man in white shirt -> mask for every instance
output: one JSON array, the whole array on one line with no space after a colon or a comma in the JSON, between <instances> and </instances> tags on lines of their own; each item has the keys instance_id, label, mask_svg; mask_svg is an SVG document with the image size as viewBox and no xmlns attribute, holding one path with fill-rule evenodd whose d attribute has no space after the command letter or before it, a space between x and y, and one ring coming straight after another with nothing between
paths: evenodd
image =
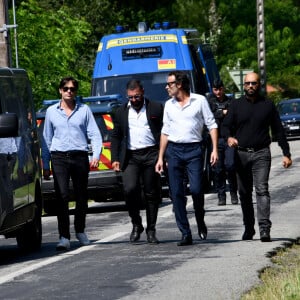
<instances>
[{"instance_id":1,"label":"man in white shirt","mask_svg":"<svg viewBox=\"0 0 300 300\"><path fill-rule=\"evenodd\" d=\"M192 197L195 211L195 215L198 227L198 232L201 239L206 239L207 235L207 229L204 220L204 200L202 186L203 161L202 156L202 134L204 125L206 125L210 133L212 144L212 151L210 159L211 164L214 165L218 159L217 142L217 125L208 103L205 97L201 95L190 93L190 82L188 77L184 72L178 71L174 71L169 73L166 86L168 93L171 98L166 102L164 110L163 125L161 135L159 157L156 166L156 172L161 173L164 167L164 155L167 162L170 192L177 225L182 234L182 239L176 244L179 246L191 245L193 242L191 230L187 216L186 205L186 199L184 191L184 173L186 170L188 177L190 186L189 187Z\"/></svg>"},{"instance_id":2,"label":"man in white shirt","mask_svg":"<svg viewBox=\"0 0 300 300\"><path fill-rule=\"evenodd\" d=\"M138 80L133 79L128 82L126 90L127 92L128 103L123 104L116 112L114 120L114 128L111 137L111 146L112 166L115 171L123 171L123 178L124 196L133 227L130 237L130 242L134 243L138 241L142 232L144 231L140 214L141 190L143 189L146 205L146 212L147 226L146 230L148 243L155 244L159 242L156 236L156 225L160 195L159 175L155 171L155 166L158 156L158 152L163 114L163 105L158 102L150 101L144 97L144 89L142 83Z\"/></svg>"}]
</instances>

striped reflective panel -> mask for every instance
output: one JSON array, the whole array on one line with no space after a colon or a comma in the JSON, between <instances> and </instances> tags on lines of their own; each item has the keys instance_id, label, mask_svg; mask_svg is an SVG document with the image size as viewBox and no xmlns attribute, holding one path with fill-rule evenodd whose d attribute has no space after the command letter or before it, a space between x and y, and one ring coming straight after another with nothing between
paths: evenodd
<instances>
[{"instance_id":1,"label":"striped reflective panel","mask_svg":"<svg viewBox=\"0 0 300 300\"><path fill-rule=\"evenodd\" d=\"M103 143L102 151L100 157L100 161L98 169L103 170L108 169L112 169L111 162L111 157L110 142L108 143ZM110 114L104 114L106 115L102 115L104 121L107 129L110 130L114 129L113 128L113 125L112 118Z\"/></svg>"},{"instance_id":2,"label":"striped reflective panel","mask_svg":"<svg viewBox=\"0 0 300 300\"><path fill-rule=\"evenodd\" d=\"M103 115L103 118L105 123L108 130L112 130L113 129L113 125L112 118L110 114L107 114Z\"/></svg>"},{"instance_id":3,"label":"striped reflective panel","mask_svg":"<svg viewBox=\"0 0 300 300\"><path fill-rule=\"evenodd\" d=\"M41 127L40 126L42 122L43 121L39 119L35 122L37 123L37 127Z\"/></svg>"},{"instance_id":4,"label":"striped reflective panel","mask_svg":"<svg viewBox=\"0 0 300 300\"><path fill-rule=\"evenodd\" d=\"M108 169L112 169L111 160L111 153L110 146L108 149L104 144L104 148L103 146L102 151L100 157L100 161L98 169L103 170ZM106 144L111 144L109 143L103 143Z\"/></svg>"}]
</instances>

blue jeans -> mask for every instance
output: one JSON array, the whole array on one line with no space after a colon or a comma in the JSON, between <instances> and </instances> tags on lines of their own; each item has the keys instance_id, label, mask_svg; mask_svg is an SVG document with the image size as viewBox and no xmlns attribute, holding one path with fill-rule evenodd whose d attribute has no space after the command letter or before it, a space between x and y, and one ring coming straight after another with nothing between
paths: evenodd
<instances>
[{"instance_id":1,"label":"blue jeans","mask_svg":"<svg viewBox=\"0 0 300 300\"><path fill-rule=\"evenodd\" d=\"M185 171L188 177L190 186L189 185L190 192L192 196L196 219L198 226L204 222L204 197L201 185L203 168L202 149L201 143L178 143L168 142L168 144L165 155L168 165L169 186L170 190L171 198L173 202L173 208L177 225L183 236L191 235L190 225L187 216L185 190Z\"/></svg>"},{"instance_id":2,"label":"blue jeans","mask_svg":"<svg viewBox=\"0 0 300 300\"><path fill-rule=\"evenodd\" d=\"M270 216L270 200L269 187L268 183L271 165L271 154L269 148L264 148L258 151L250 153L249 152L237 151L236 167L238 183L238 187L243 215L243 221L246 229L253 228L255 223L253 203L252 196L253 186L254 184L257 204L257 217L260 230L266 229L270 229L271 225Z\"/></svg>"}]
</instances>

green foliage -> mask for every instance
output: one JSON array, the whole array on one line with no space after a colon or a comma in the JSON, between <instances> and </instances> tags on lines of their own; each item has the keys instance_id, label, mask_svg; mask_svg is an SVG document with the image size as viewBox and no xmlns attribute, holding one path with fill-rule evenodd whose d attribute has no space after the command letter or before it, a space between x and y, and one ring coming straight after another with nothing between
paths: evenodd
<instances>
[{"instance_id":1,"label":"green foliage","mask_svg":"<svg viewBox=\"0 0 300 300\"><path fill-rule=\"evenodd\" d=\"M147 21L150 26L155 22L170 21L178 21L179 27L188 28L197 28L203 40L212 44L222 76L228 92L235 92L236 88L228 73L228 69L239 68L257 70L257 29L256 2L245 0L234 1L230 0L177 0L173 1L163 0L158 1L126 0L122 1L112 0L16 0L18 32L18 50L20 66L28 70L32 83L37 105L43 98L57 98L57 85L61 77L67 75L72 75L80 80L80 94L89 96L93 66L99 41L103 35L113 33L116 24L126 25L130 31L137 29L137 23L141 21ZM300 5L299 0L265 0L264 3L267 83L275 86L279 92L270 96L276 99L300 96Z\"/></svg>"},{"instance_id":2,"label":"green foliage","mask_svg":"<svg viewBox=\"0 0 300 300\"><path fill-rule=\"evenodd\" d=\"M33 0L21 3L17 11L18 29L18 40L19 66L27 70L33 85L33 90L37 107L42 99L52 99L58 97L58 84L61 78L65 76L71 75L77 78L81 81L80 93L88 94L90 89L90 80L87 70L79 63L81 58L80 53L83 44L91 30L91 26L82 18L73 18L69 8L65 6L60 7L58 10L44 9L39 6L38 1Z\"/></svg>"},{"instance_id":3,"label":"green foliage","mask_svg":"<svg viewBox=\"0 0 300 300\"><path fill-rule=\"evenodd\" d=\"M197 28L201 34L205 34L209 38L209 22L208 18L209 16L208 12L209 8L210 0L199 1L187 0L176 0L173 5L172 8L175 18L178 22L180 27L191 28Z\"/></svg>"},{"instance_id":4,"label":"green foliage","mask_svg":"<svg viewBox=\"0 0 300 300\"><path fill-rule=\"evenodd\" d=\"M300 96L300 59L300 44L299 40L300 22L299 1L287 0L283 1L275 0L264 0L265 39L267 83L272 85L279 90L277 94L269 96L277 98L284 98ZM238 1L223 0L217 2L218 11L218 15L221 16L221 34L216 52L217 61L220 68L226 66L230 69L237 67L248 69L258 70L257 57L257 36L256 27L257 23L255 1L248 1L244 0ZM227 83L231 85L232 81Z\"/></svg>"}]
</instances>

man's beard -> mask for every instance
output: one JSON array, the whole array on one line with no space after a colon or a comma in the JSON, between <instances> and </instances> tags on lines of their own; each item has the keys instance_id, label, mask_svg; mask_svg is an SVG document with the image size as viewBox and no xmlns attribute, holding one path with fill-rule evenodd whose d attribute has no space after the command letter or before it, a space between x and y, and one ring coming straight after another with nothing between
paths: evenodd
<instances>
[{"instance_id":1,"label":"man's beard","mask_svg":"<svg viewBox=\"0 0 300 300\"><path fill-rule=\"evenodd\" d=\"M140 110L142 108L144 101L142 98L141 100L133 102L131 102L131 106L136 110Z\"/></svg>"},{"instance_id":2,"label":"man's beard","mask_svg":"<svg viewBox=\"0 0 300 300\"><path fill-rule=\"evenodd\" d=\"M252 89L247 90L245 89L244 91L246 95L246 96L250 97L254 97L258 96L259 92L258 90L250 90Z\"/></svg>"}]
</instances>

